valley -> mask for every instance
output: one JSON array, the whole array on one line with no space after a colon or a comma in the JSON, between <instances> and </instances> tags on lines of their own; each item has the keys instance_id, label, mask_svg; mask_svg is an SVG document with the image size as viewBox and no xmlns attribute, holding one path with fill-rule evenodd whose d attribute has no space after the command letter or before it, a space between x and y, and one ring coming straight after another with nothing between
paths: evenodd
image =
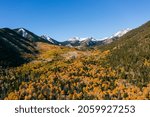
<instances>
[{"instance_id":1,"label":"valley","mask_svg":"<svg viewBox=\"0 0 150 117\"><path fill-rule=\"evenodd\" d=\"M150 22L148 22L135 29L128 31L122 35L118 37L108 38L104 40L98 41L93 40L93 38L89 38L80 42L75 37L74 42L75 43L66 41L64 42L59 42L55 40L49 40L53 38L47 38L42 36L41 37L25 29L22 30L18 29L13 30L7 29L0 29L0 88L0 99L11 100L146 100L150 99L150 30ZM103 43L105 42L111 42L109 43Z\"/></svg>"}]
</instances>

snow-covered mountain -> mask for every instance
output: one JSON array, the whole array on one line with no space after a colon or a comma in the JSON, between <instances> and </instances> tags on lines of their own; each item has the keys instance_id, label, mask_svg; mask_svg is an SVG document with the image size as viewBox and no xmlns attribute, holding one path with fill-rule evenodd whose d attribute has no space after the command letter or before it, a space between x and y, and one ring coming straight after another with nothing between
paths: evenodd
<instances>
[{"instance_id":1,"label":"snow-covered mountain","mask_svg":"<svg viewBox=\"0 0 150 117\"><path fill-rule=\"evenodd\" d=\"M67 40L68 41L73 42L80 41L80 42L88 40L95 41L97 40L92 37L88 37L82 38L78 37L74 37Z\"/></svg>"},{"instance_id":2,"label":"snow-covered mountain","mask_svg":"<svg viewBox=\"0 0 150 117\"><path fill-rule=\"evenodd\" d=\"M80 38L78 37L72 37L74 38L69 38L67 41L73 42L78 41L80 41Z\"/></svg>"},{"instance_id":3,"label":"snow-covered mountain","mask_svg":"<svg viewBox=\"0 0 150 117\"><path fill-rule=\"evenodd\" d=\"M96 39L92 37L88 37L84 38L76 37L71 38L64 42L63 43L62 45L66 45L69 46L67 45L72 46L91 46L103 44L108 44L119 38L124 35L132 29L126 28L128 29L126 29L119 31L113 35L109 37L107 37L100 39Z\"/></svg>"},{"instance_id":4,"label":"snow-covered mountain","mask_svg":"<svg viewBox=\"0 0 150 117\"><path fill-rule=\"evenodd\" d=\"M113 35L109 37L106 37L98 40L101 40L102 44L107 44L111 43L115 40L121 37L131 30L132 29L126 28L128 29L121 30L116 33Z\"/></svg>"},{"instance_id":5,"label":"snow-covered mountain","mask_svg":"<svg viewBox=\"0 0 150 117\"><path fill-rule=\"evenodd\" d=\"M128 29L126 29L119 31L109 38L119 37L118 38L124 35L132 29L126 28Z\"/></svg>"},{"instance_id":6,"label":"snow-covered mountain","mask_svg":"<svg viewBox=\"0 0 150 117\"><path fill-rule=\"evenodd\" d=\"M50 42L50 43L58 45L60 43L49 36L45 35L42 35L41 38L42 38Z\"/></svg>"},{"instance_id":7,"label":"snow-covered mountain","mask_svg":"<svg viewBox=\"0 0 150 117\"><path fill-rule=\"evenodd\" d=\"M27 38L28 33L27 32L24 28L19 28L17 31L17 33L21 35L22 37Z\"/></svg>"},{"instance_id":8,"label":"snow-covered mountain","mask_svg":"<svg viewBox=\"0 0 150 117\"><path fill-rule=\"evenodd\" d=\"M30 41L37 42L43 42L52 43L49 41L44 39L37 35L32 32L31 32L28 30L24 28L16 28L18 29L13 29L14 31L23 37L25 38L23 39L29 39Z\"/></svg>"},{"instance_id":9,"label":"snow-covered mountain","mask_svg":"<svg viewBox=\"0 0 150 117\"><path fill-rule=\"evenodd\" d=\"M66 46L72 47L73 46L79 46L80 44L80 38L78 37L72 37L74 38L69 38L68 40L61 42L61 45Z\"/></svg>"},{"instance_id":10,"label":"snow-covered mountain","mask_svg":"<svg viewBox=\"0 0 150 117\"><path fill-rule=\"evenodd\" d=\"M91 46L95 45L96 41L97 40L92 37L82 38L76 37L72 37L74 38L71 38L66 41L62 42L62 45L73 46Z\"/></svg>"},{"instance_id":11,"label":"snow-covered mountain","mask_svg":"<svg viewBox=\"0 0 150 117\"><path fill-rule=\"evenodd\" d=\"M129 28L116 32L118 33L113 34L112 36L99 39L96 39L92 37L81 38L79 37L73 37L67 40L62 42L58 42L58 41L54 39L49 36L46 35L38 36L31 32L23 28L17 28L19 29L14 29L15 31L23 37L31 40L32 41L41 41L50 43L56 45L71 46L69 47L76 46L86 46L88 47L98 45L105 44L103 45L111 43L115 40L119 38L124 35L132 29L130 29Z\"/></svg>"},{"instance_id":12,"label":"snow-covered mountain","mask_svg":"<svg viewBox=\"0 0 150 117\"><path fill-rule=\"evenodd\" d=\"M86 46L94 46L96 44L97 40L96 39L92 37L87 37L89 38L81 38L80 43L81 45Z\"/></svg>"}]
</instances>

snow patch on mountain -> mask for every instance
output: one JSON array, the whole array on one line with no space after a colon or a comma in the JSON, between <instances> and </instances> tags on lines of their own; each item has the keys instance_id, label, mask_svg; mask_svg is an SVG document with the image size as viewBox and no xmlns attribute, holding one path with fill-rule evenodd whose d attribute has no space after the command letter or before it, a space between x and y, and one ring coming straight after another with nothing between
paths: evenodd
<instances>
[{"instance_id":1,"label":"snow patch on mountain","mask_svg":"<svg viewBox=\"0 0 150 117\"><path fill-rule=\"evenodd\" d=\"M132 29L126 28L128 29L126 29L119 31L113 35L109 37L105 37L100 39L96 39L92 37L81 38L79 37L74 37L67 40L68 41L73 43L74 42L79 41L80 43L83 42L90 42L90 41L94 42L101 41L106 41L104 40L111 42L113 41L109 41L109 39L116 38L118 38L124 35Z\"/></svg>"},{"instance_id":2,"label":"snow patch on mountain","mask_svg":"<svg viewBox=\"0 0 150 117\"><path fill-rule=\"evenodd\" d=\"M95 38L91 37L87 37L85 38L80 38L80 41L87 41L88 40L93 41L97 41Z\"/></svg>"},{"instance_id":3,"label":"snow patch on mountain","mask_svg":"<svg viewBox=\"0 0 150 117\"><path fill-rule=\"evenodd\" d=\"M46 35L42 35L41 37L46 40L54 44L55 44L54 40L50 37Z\"/></svg>"},{"instance_id":4,"label":"snow patch on mountain","mask_svg":"<svg viewBox=\"0 0 150 117\"><path fill-rule=\"evenodd\" d=\"M77 41L81 41L79 42L88 40L95 41L97 40L92 37L88 37L82 38L78 37L74 37L67 40L68 41L73 42Z\"/></svg>"},{"instance_id":5,"label":"snow patch on mountain","mask_svg":"<svg viewBox=\"0 0 150 117\"><path fill-rule=\"evenodd\" d=\"M124 35L132 29L126 28L128 29L126 29L119 31L112 36L113 37L120 37Z\"/></svg>"},{"instance_id":6,"label":"snow patch on mountain","mask_svg":"<svg viewBox=\"0 0 150 117\"><path fill-rule=\"evenodd\" d=\"M104 40L109 39L109 37L106 37L97 39L95 40L100 41Z\"/></svg>"},{"instance_id":7,"label":"snow patch on mountain","mask_svg":"<svg viewBox=\"0 0 150 117\"><path fill-rule=\"evenodd\" d=\"M26 38L28 34L25 30L26 29L20 28L17 32L23 36L25 38Z\"/></svg>"},{"instance_id":8,"label":"snow patch on mountain","mask_svg":"<svg viewBox=\"0 0 150 117\"><path fill-rule=\"evenodd\" d=\"M74 41L79 41L81 39L78 37L74 37L69 39L66 41L76 42Z\"/></svg>"},{"instance_id":9,"label":"snow patch on mountain","mask_svg":"<svg viewBox=\"0 0 150 117\"><path fill-rule=\"evenodd\" d=\"M116 38L120 38L121 37L131 30L130 28L126 28L128 29L121 30L117 32L113 35L109 37L107 37L101 38L96 40L99 41L104 41L105 42L106 41L113 42L109 40L112 40L110 39Z\"/></svg>"}]
</instances>

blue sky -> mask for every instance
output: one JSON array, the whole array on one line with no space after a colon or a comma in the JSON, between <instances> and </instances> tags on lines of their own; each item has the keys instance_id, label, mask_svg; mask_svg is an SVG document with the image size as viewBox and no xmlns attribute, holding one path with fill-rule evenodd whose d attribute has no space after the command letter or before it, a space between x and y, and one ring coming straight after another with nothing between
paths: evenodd
<instances>
[{"instance_id":1,"label":"blue sky","mask_svg":"<svg viewBox=\"0 0 150 117\"><path fill-rule=\"evenodd\" d=\"M150 0L0 0L0 28L6 27L13 28L23 27L39 35L46 34L59 41L67 40L67 39L75 36L82 37L87 37L102 38L108 36L110 36L116 32L122 29L129 28L134 28L150 20Z\"/></svg>"}]
</instances>

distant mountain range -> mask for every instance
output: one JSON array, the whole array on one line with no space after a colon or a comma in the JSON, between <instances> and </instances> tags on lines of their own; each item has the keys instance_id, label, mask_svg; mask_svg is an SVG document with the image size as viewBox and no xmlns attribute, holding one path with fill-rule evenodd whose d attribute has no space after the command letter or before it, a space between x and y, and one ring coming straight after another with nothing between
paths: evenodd
<instances>
[{"instance_id":1,"label":"distant mountain range","mask_svg":"<svg viewBox=\"0 0 150 117\"><path fill-rule=\"evenodd\" d=\"M23 28L17 28L19 29L14 29L12 30L19 34L23 37L30 40L31 41L36 42L40 41L45 42L56 45L71 46L69 47L78 46L82 46L80 47L84 46L89 47L89 46L102 45L108 44L119 38L131 30L131 29L128 28L128 29L123 30L119 31L110 37L106 37L102 39L96 39L92 37L82 38L78 37L74 37L62 42L60 42L54 39L49 36L45 35L39 36Z\"/></svg>"},{"instance_id":2,"label":"distant mountain range","mask_svg":"<svg viewBox=\"0 0 150 117\"><path fill-rule=\"evenodd\" d=\"M75 37L71 38L66 41L65 41L60 44L67 46L85 46L90 47L88 46L103 45L108 44L119 38L124 35L132 29L126 29L124 30L119 31L112 36L110 37L106 37L102 39L96 39L92 37L83 38Z\"/></svg>"}]
</instances>

